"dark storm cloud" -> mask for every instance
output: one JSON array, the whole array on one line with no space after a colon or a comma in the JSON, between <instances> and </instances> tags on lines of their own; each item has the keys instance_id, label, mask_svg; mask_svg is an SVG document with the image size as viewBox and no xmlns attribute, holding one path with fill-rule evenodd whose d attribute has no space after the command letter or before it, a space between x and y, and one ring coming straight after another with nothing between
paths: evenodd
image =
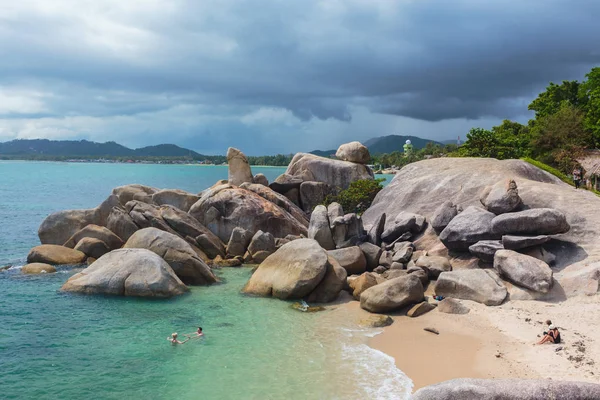
<instances>
[{"instance_id":1,"label":"dark storm cloud","mask_svg":"<svg viewBox=\"0 0 600 400\"><path fill-rule=\"evenodd\" d=\"M188 136L227 129L230 136L251 136L262 130L240 122L242 117L260 108L289 110L292 115L277 114L277 123L298 124L331 118L350 122L353 107L361 107L369 111L431 121L454 119L509 118L525 115L527 103L551 80L579 79L593 66L600 63L600 26L595 19L600 13L600 2L593 0L547 0L509 1L505 0L293 1L224 0L219 2L106 0L90 3L61 0L37 1L0 6L0 90L13 90L0 110L0 116L6 120L21 117L26 121L47 118L81 117L103 119L131 116L127 121L131 135L141 134L149 115L174 111ZM75 120L91 136L101 123ZM18 122L11 123L4 136L21 132ZM60 137L63 128L57 123L50 131ZM136 118L141 125L136 132Z\"/></svg>"}]
</instances>

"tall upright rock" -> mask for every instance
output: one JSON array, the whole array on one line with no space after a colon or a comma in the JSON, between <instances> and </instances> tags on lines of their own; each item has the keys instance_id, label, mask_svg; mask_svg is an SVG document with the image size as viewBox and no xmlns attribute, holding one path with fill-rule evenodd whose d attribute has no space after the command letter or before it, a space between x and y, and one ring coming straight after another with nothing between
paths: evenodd
<instances>
[{"instance_id":1,"label":"tall upright rock","mask_svg":"<svg viewBox=\"0 0 600 400\"><path fill-rule=\"evenodd\" d=\"M228 168L228 179L230 184L238 186L244 183L253 183L253 177L247 157L238 149L230 147L227 152Z\"/></svg>"}]
</instances>

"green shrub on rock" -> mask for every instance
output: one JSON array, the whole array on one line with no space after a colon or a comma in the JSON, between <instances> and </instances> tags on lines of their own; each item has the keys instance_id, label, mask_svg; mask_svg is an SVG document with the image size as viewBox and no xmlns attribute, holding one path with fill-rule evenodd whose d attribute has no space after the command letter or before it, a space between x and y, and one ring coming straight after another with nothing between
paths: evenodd
<instances>
[{"instance_id":1,"label":"green shrub on rock","mask_svg":"<svg viewBox=\"0 0 600 400\"><path fill-rule=\"evenodd\" d=\"M353 213L362 214L365 210L369 208L376 195L384 186L380 183L386 180L384 179L365 179L352 182L348 188L339 192L337 195L331 195L327 196L324 202L326 206L333 202L338 202L346 213Z\"/></svg>"}]
</instances>

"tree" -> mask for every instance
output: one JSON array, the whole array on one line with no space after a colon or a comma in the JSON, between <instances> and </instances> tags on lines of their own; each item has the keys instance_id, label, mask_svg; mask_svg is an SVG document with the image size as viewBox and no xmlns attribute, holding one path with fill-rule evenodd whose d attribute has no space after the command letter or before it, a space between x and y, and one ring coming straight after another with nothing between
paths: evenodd
<instances>
[{"instance_id":1,"label":"tree","mask_svg":"<svg viewBox=\"0 0 600 400\"><path fill-rule=\"evenodd\" d=\"M544 92L540 93L536 99L528 106L528 109L534 111L536 120L558 112L560 107L563 102L566 102L575 107L583 107L586 102L585 97L580 96L580 83L577 81L564 81L559 85L551 82Z\"/></svg>"},{"instance_id":2,"label":"tree","mask_svg":"<svg viewBox=\"0 0 600 400\"><path fill-rule=\"evenodd\" d=\"M594 137L593 147L600 148L600 68L595 66L586 76L587 80L582 83L580 89L580 97L586 99L584 110L585 111L584 124L587 129L591 131Z\"/></svg>"}]
</instances>

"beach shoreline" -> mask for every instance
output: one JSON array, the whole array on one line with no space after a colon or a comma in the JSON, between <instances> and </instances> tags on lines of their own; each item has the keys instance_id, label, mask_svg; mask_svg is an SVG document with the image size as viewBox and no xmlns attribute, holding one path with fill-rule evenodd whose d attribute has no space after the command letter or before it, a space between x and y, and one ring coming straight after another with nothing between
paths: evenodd
<instances>
[{"instance_id":1,"label":"beach shoreline","mask_svg":"<svg viewBox=\"0 0 600 400\"><path fill-rule=\"evenodd\" d=\"M464 315L446 314L435 310L416 318L407 317L404 312L390 314L394 320L394 324L383 328L381 333L370 338L366 344L394 358L396 366L413 381L413 392L425 386L456 378L506 378L567 380L600 383L600 374L594 373L595 365L600 362L600 346L593 335L599 327L600 315L600 299L595 297L572 298L560 304L528 301L516 301L497 307L489 307L470 301L462 302L470 308L470 312ZM547 318L553 318L562 329L565 342L560 345L534 346ZM356 322L373 315L360 308L359 302L349 300L337 306L341 314L350 315ZM424 331L427 326L439 331L439 335ZM582 302L585 312L581 313Z\"/></svg>"}]
</instances>

